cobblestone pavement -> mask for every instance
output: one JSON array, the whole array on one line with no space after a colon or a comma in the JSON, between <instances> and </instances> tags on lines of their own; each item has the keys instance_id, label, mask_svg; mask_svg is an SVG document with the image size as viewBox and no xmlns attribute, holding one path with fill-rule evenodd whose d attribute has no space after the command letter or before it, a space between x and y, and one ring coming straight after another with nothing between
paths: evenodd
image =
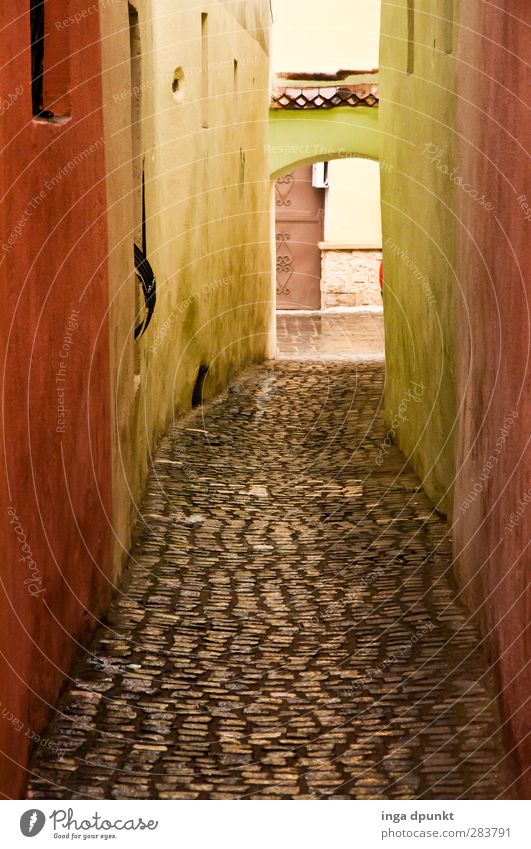
<instances>
[{"instance_id":1,"label":"cobblestone pavement","mask_svg":"<svg viewBox=\"0 0 531 849\"><path fill-rule=\"evenodd\" d=\"M81 658L48 732L50 744L35 751L32 798L289 799L425 799L494 798L503 792L502 755L493 693L476 631L455 599L449 575L450 549L446 527L432 511L416 479L394 447L382 456L382 364L272 362L248 370L226 394L172 426L158 450L143 509L144 516L122 586L88 652Z\"/></svg>"},{"instance_id":2,"label":"cobblestone pavement","mask_svg":"<svg viewBox=\"0 0 531 849\"><path fill-rule=\"evenodd\" d=\"M282 312L277 314L277 356L282 359L295 360L339 361L337 360L384 361L384 331L383 314L374 310L361 313L346 312L302 314L294 312Z\"/></svg>"}]
</instances>

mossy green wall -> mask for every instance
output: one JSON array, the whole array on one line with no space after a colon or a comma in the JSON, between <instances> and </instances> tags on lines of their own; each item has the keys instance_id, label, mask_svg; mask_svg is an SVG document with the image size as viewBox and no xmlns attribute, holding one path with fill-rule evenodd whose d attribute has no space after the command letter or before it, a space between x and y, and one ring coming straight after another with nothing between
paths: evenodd
<instances>
[{"instance_id":1,"label":"mossy green wall","mask_svg":"<svg viewBox=\"0 0 531 849\"><path fill-rule=\"evenodd\" d=\"M454 55L455 30L449 17L452 5L445 0L398 0L391 4L383 3L380 67L380 114L383 238L385 289L384 301L387 367L386 396L386 419L397 443L412 463L433 503L447 515L451 511L455 458L456 393L455 312L456 272L456 175L452 175L456 145L456 65ZM412 381L423 389L420 401L408 402Z\"/></svg>"}]
</instances>

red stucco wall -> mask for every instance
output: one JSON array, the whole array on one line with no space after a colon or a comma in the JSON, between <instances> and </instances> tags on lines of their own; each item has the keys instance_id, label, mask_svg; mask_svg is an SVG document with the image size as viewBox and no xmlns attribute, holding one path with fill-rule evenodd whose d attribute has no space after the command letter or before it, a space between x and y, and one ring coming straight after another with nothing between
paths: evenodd
<instances>
[{"instance_id":1,"label":"red stucco wall","mask_svg":"<svg viewBox=\"0 0 531 849\"><path fill-rule=\"evenodd\" d=\"M524 194L531 208L528 147L531 134L526 63L529 57L529 0L496 0L490 3L462 2L459 42L459 167L467 183L494 204L494 211L485 211L467 192L460 192L460 282L463 298L460 320L460 394L463 403L455 507L455 538L460 582L470 605L480 608L484 632L488 634L501 685L508 743L516 748L520 772L531 759L523 739L530 726L530 711L523 706L526 695L525 665L530 649L524 633L529 621L529 595L524 594L530 566L531 504L524 501L527 491L531 497L529 437L531 410L529 390L531 211L524 206Z\"/></svg>"},{"instance_id":2,"label":"red stucco wall","mask_svg":"<svg viewBox=\"0 0 531 849\"><path fill-rule=\"evenodd\" d=\"M5 463L1 484L0 527L3 561L0 594L0 792L16 799L24 791L26 757L32 736L41 730L78 645L94 624L93 612L101 609L109 590L109 524L111 507L108 331L106 318L108 287L106 239L103 127L101 109L99 22L95 9L80 22L54 28L70 66L61 78L70 80L71 119L59 125L32 121L30 71L29 4L6 0L0 6L0 74L2 92L9 98L0 121L1 173L0 252L2 295L0 317L2 356L2 450ZM80 0L54 4L59 13L63 6L71 16L87 6ZM58 389L65 389L64 433L59 431ZM63 383L55 382L63 363Z\"/></svg>"}]
</instances>

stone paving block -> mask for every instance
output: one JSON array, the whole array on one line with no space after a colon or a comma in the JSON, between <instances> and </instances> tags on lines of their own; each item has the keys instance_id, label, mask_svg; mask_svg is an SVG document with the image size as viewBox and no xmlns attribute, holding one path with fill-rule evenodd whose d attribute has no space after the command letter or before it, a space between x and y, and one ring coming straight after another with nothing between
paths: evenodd
<instances>
[{"instance_id":1,"label":"stone paving block","mask_svg":"<svg viewBox=\"0 0 531 849\"><path fill-rule=\"evenodd\" d=\"M375 461L386 434L381 409L385 370L380 363L304 361L304 322L299 321L300 339L289 338L299 361L280 360L249 369L219 399L174 424L159 446L143 507L144 525L139 527L120 589L87 653L82 655L46 734L56 752L38 746L32 760L31 798L306 799L496 798L504 793L503 749L487 660L469 614L454 597L449 532L419 489L419 482L395 448L379 467ZM313 337L325 352L330 340Z\"/></svg>"}]
</instances>

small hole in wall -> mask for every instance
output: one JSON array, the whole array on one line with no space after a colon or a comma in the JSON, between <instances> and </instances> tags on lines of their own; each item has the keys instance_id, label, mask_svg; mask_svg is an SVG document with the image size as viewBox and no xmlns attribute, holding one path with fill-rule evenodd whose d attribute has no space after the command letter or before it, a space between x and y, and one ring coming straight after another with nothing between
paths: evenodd
<instances>
[{"instance_id":1,"label":"small hole in wall","mask_svg":"<svg viewBox=\"0 0 531 849\"><path fill-rule=\"evenodd\" d=\"M184 83L185 77L184 72L181 66L174 71L172 83L172 91L174 100L178 102L183 99L184 91Z\"/></svg>"},{"instance_id":2,"label":"small hole in wall","mask_svg":"<svg viewBox=\"0 0 531 849\"><path fill-rule=\"evenodd\" d=\"M201 365L198 372L192 395L192 407L194 408L202 405L203 403L204 386L208 371L208 366Z\"/></svg>"}]
</instances>

